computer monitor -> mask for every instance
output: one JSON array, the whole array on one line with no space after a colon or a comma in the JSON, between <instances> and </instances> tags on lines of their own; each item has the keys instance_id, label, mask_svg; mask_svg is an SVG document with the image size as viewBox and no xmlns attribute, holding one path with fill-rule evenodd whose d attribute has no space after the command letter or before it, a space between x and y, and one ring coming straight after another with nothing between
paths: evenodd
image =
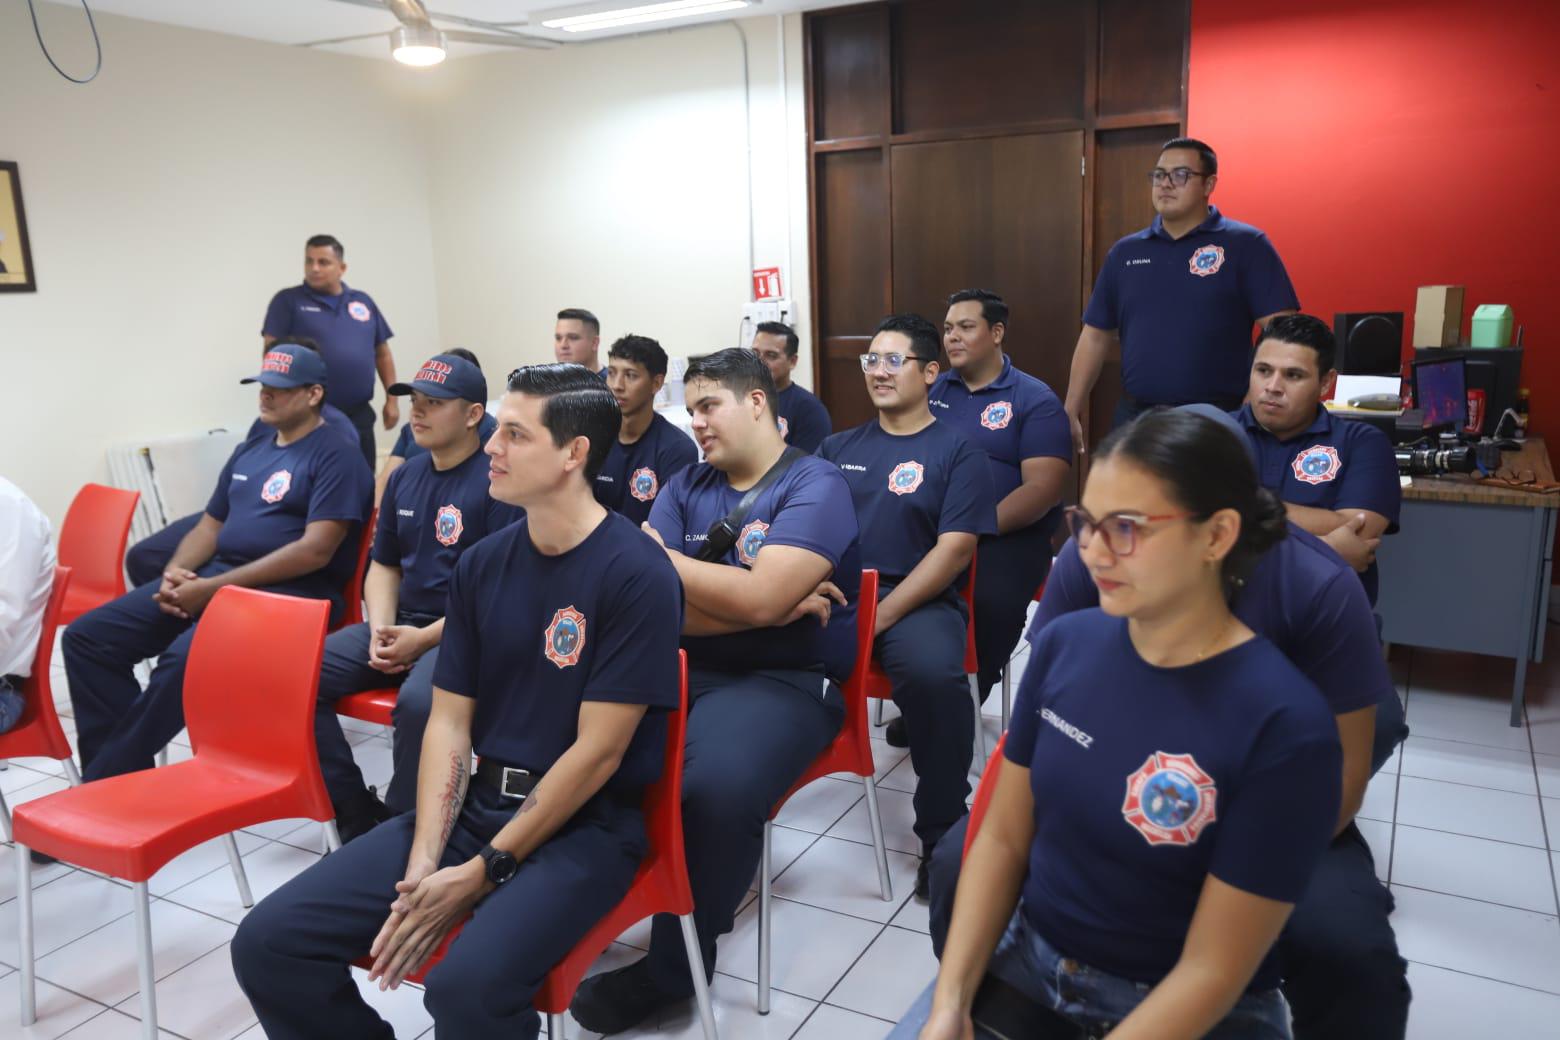
<instances>
[{"instance_id":1,"label":"computer monitor","mask_svg":"<svg viewBox=\"0 0 1560 1040\"><path fill-rule=\"evenodd\" d=\"M1415 405L1423 414L1423 427L1427 430L1445 427L1460 433L1467 424L1466 360L1460 358L1443 360L1414 362Z\"/></svg>"}]
</instances>

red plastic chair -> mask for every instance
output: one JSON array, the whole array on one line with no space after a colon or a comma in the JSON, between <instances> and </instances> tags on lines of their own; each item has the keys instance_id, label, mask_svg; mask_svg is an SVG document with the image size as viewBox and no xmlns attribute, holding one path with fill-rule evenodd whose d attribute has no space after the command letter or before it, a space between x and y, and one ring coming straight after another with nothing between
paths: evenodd
<instances>
[{"instance_id":1,"label":"red plastic chair","mask_svg":"<svg viewBox=\"0 0 1560 1040\"><path fill-rule=\"evenodd\" d=\"M1002 698L1001 723L1004 734L1008 728L1010 719L1012 699L1011 686L1011 657L1007 666L1004 667L1001 680ZM1039 603L1043 598L1046 583L1043 581L1032 598L1034 603Z\"/></svg>"},{"instance_id":2,"label":"red plastic chair","mask_svg":"<svg viewBox=\"0 0 1560 1040\"><path fill-rule=\"evenodd\" d=\"M1003 762L1006 735L1005 731L998 741L978 785L967 826L961 859L967 857L992 799Z\"/></svg>"},{"instance_id":3,"label":"red plastic chair","mask_svg":"<svg viewBox=\"0 0 1560 1040\"><path fill-rule=\"evenodd\" d=\"M138 492L89 483L83 486L72 501L59 534L58 563L71 569L73 576L60 623L66 626L87 612L126 593L124 562L130 526L140 496ZM47 671L48 659L41 658L42 670Z\"/></svg>"},{"instance_id":4,"label":"red plastic chair","mask_svg":"<svg viewBox=\"0 0 1560 1040\"><path fill-rule=\"evenodd\" d=\"M335 631L364 621L363 594L370 553L377 521L378 509L374 508L362 529L357 554L355 569L343 594L344 607L340 621L331 631Z\"/></svg>"},{"instance_id":5,"label":"red plastic chair","mask_svg":"<svg viewBox=\"0 0 1560 1040\"><path fill-rule=\"evenodd\" d=\"M881 897L885 902L893 900L885 844L874 776L875 766L870 746L868 716L866 704L878 598L879 574L875 569L862 571L857 610L857 656L850 679L844 684L845 719L835 739L804 772L774 807L764 827L760 875L757 1009L760 1014L768 1014L770 1007L772 831L773 821L790 797L805 786L822 777L841 772L852 772L864 780L870 829L877 861Z\"/></svg>"},{"instance_id":6,"label":"red plastic chair","mask_svg":"<svg viewBox=\"0 0 1560 1040\"><path fill-rule=\"evenodd\" d=\"M977 554L972 554L967 574L967 580L961 595L967 609L966 647L963 666L970 687L975 733L975 748L981 762L987 757L978 678L979 667L975 637L975 607L974 600ZM866 697L877 699L875 724L881 726L883 722L883 703L892 696L892 683L874 659L870 661L866 684ZM1006 729L1005 715L1002 729Z\"/></svg>"},{"instance_id":7,"label":"red plastic chair","mask_svg":"<svg viewBox=\"0 0 1560 1040\"><path fill-rule=\"evenodd\" d=\"M661 777L647 790L643 806L650 848L622 901L588 931L564 959L548 973L533 1002L536 1009L546 1015L550 1040L564 1040L563 1016L587 970L616 937L644 919L660 913L674 913L680 920L705 1040L719 1040L700 950L692 918L693 900L686 864L682 817L682 780L687 716L687 660L685 651L679 651L680 710L669 718L665 761ZM460 931L453 930L430 958L408 981L422 983ZM353 963L370 969L372 960L364 956Z\"/></svg>"},{"instance_id":8,"label":"red plastic chair","mask_svg":"<svg viewBox=\"0 0 1560 1040\"><path fill-rule=\"evenodd\" d=\"M49 660L68 595L72 572L69 567L56 566L50 595L45 608L33 666L20 691L24 704L22 716L15 727L0 735L0 759L28 757L45 757L62 760L72 786L81 782L73 757L71 745L59 721L55 706L49 672ZM3 796L0 792L0 818L3 822L7 841L11 836L11 817Z\"/></svg>"},{"instance_id":9,"label":"red plastic chair","mask_svg":"<svg viewBox=\"0 0 1560 1040\"><path fill-rule=\"evenodd\" d=\"M21 1024L30 1026L36 1017L30 848L133 884L143 1025L149 1037L157 1033L148 879L175 856L210 839L224 838L243 905L254 903L231 832L270 820L299 817L331 822L332 808L320 773L314 739L314 710L328 611L328 603L230 586L220 588L198 622L188 658L184 686L184 707L194 754L190 760L89 783L17 806L14 821L20 909Z\"/></svg>"}]
</instances>

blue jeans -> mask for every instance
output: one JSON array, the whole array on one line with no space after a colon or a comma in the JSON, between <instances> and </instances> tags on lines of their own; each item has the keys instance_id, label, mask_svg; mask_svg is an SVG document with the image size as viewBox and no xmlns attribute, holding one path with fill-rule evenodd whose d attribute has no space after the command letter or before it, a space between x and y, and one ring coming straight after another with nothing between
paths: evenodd
<instances>
[{"instance_id":1,"label":"blue jeans","mask_svg":"<svg viewBox=\"0 0 1560 1040\"><path fill-rule=\"evenodd\" d=\"M1108 974L1064 956L1030 928L1021 910L1016 911L990 963L988 972L1095 1035L1103 1036L1120 1023L1149 994L1152 986ZM1206 1034L1206 1040L1290 1040L1288 1007L1277 989L1245 994L1219 1024ZM931 1013L934 982L924 990L886 1040L915 1040ZM995 1035L977 1026L975 1040L995 1040Z\"/></svg>"},{"instance_id":2,"label":"blue jeans","mask_svg":"<svg viewBox=\"0 0 1560 1040\"><path fill-rule=\"evenodd\" d=\"M10 676L0 676L0 733L8 732L15 727L22 717L25 705L19 689L20 682L14 684Z\"/></svg>"}]
</instances>

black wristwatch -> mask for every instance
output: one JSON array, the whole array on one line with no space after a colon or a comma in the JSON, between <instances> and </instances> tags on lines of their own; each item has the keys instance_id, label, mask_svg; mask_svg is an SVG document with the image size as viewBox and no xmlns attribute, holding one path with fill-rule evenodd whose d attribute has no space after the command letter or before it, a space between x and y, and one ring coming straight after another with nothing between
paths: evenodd
<instances>
[{"instance_id":1,"label":"black wristwatch","mask_svg":"<svg viewBox=\"0 0 1560 1040\"><path fill-rule=\"evenodd\" d=\"M479 851L478 855L484 861L487 879L496 886L500 886L512 878L518 870L518 861L512 853L496 849L489 843Z\"/></svg>"}]
</instances>

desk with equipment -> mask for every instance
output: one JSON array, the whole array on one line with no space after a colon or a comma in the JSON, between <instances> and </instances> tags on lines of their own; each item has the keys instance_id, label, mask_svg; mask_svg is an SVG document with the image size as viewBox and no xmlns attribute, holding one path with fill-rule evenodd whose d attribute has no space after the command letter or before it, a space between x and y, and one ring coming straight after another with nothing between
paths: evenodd
<instances>
[{"instance_id":1,"label":"desk with equipment","mask_svg":"<svg viewBox=\"0 0 1560 1040\"><path fill-rule=\"evenodd\" d=\"M1546 627L1556 520L1560 512L1560 494L1520 490L1554 483L1555 478L1543 440L1529 437L1516 452L1503 452L1496 474L1519 486L1477 480L1468 474L1416 475L1404 487L1399 533L1383 540L1377 554L1380 586L1378 605L1384 642L1515 658L1511 726L1521 726L1527 663L1541 663Z\"/></svg>"}]
</instances>

